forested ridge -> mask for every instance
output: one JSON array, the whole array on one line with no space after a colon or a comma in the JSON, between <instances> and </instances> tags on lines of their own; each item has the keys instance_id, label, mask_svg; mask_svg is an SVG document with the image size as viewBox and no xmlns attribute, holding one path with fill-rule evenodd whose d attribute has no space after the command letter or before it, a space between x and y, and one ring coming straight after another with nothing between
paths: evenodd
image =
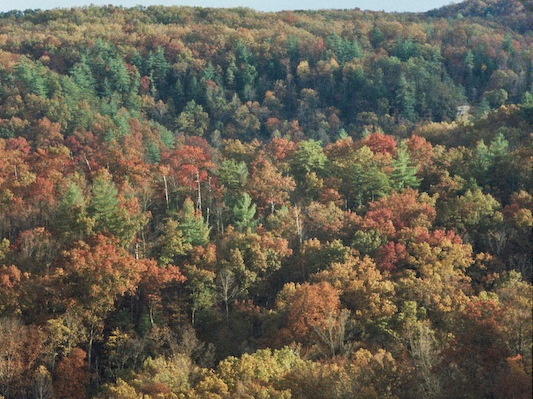
<instances>
[{"instance_id":1,"label":"forested ridge","mask_svg":"<svg viewBox=\"0 0 533 399\"><path fill-rule=\"evenodd\" d=\"M0 399L260 398L264 399L403 398L531 399L532 344L533 110L533 14L531 1L469 0L425 13L390 13L353 10L291 11L265 14L248 9L215 9L184 7L98 7L0 12Z\"/></svg>"}]
</instances>

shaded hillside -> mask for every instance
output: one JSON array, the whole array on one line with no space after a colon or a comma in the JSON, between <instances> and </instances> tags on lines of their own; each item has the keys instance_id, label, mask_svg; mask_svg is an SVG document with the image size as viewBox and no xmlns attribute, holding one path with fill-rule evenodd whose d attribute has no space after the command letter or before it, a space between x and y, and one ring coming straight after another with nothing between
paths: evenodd
<instances>
[{"instance_id":1,"label":"shaded hillside","mask_svg":"<svg viewBox=\"0 0 533 399\"><path fill-rule=\"evenodd\" d=\"M493 21L497 24L503 24L508 28L514 30L523 34L530 33L533 28L533 22L532 18L533 4L531 0L469 0L426 12L425 16L440 18L475 18L488 21Z\"/></svg>"}]
</instances>

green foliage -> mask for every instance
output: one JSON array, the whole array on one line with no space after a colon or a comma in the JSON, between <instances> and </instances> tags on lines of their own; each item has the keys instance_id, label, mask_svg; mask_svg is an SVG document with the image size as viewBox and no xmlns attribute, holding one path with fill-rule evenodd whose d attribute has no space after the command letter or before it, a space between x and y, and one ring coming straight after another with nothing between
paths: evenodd
<instances>
[{"instance_id":1,"label":"green foliage","mask_svg":"<svg viewBox=\"0 0 533 399\"><path fill-rule=\"evenodd\" d=\"M522 100L523 111L527 120L532 121L533 121L533 93L529 92L524 93Z\"/></svg>"},{"instance_id":2,"label":"green foliage","mask_svg":"<svg viewBox=\"0 0 533 399\"><path fill-rule=\"evenodd\" d=\"M467 190L465 194L457 197L447 202L441 214L440 218L443 225L449 228L454 228L466 238L470 238L473 243L479 249L482 240L487 240L490 232L501 230L503 219L500 203L489 194L485 194L479 189L474 190Z\"/></svg>"},{"instance_id":3,"label":"green foliage","mask_svg":"<svg viewBox=\"0 0 533 399\"><path fill-rule=\"evenodd\" d=\"M58 204L57 211L56 226L66 237L70 238L81 239L89 235L96 221L88 217L87 211L86 202L80 187L75 182L71 182L68 186L66 191L60 199ZM102 206L101 210L103 210L104 204L96 206Z\"/></svg>"},{"instance_id":4,"label":"green foliage","mask_svg":"<svg viewBox=\"0 0 533 399\"><path fill-rule=\"evenodd\" d=\"M118 191L115 185L107 174L102 174L95 179L92 185L92 195L89 208L90 213L94 218L96 222L96 228L103 231L116 232L120 230L120 222L116 219L119 212L119 206Z\"/></svg>"},{"instance_id":5,"label":"green foliage","mask_svg":"<svg viewBox=\"0 0 533 399\"><path fill-rule=\"evenodd\" d=\"M383 33L380 28L376 25L374 25L370 33L370 40L373 46L378 48L385 38Z\"/></svg>"},{"instance_id":6,"label":"green foliage","mask_svg":"<svg viewBox=\"0 0 533 399\"><path fill-rule=\"evenodd\" d=\"M416 93L412 84L402 75L399 80L398 85L398 89L397 93L396 98L401 115L405 118L410 121L414 121L416 117L415 114L415 97Z\"/></svg>"},{"instance_id":7,"label":"green foliage","mask_svg":"<svg viewBox=\"0 0 533 399\"><path fill-rule=\"evenodd\" d=\"M81 61L73 66L70 72L70 75L75 86L80 91L81 97L90 98L95 95L96 80L95 80L89 65L88 65L86 57L82 57Z\"/></svg>"},{"instance_id":8,"label":"green foliage","mask_svg":"<svg viewBox=\"0 0 533 399\"><path fill-rule=\"evenodd\" d=\"M27 58L22 58L15 69L17 79L25 88L30 93L32 93L42 97L46 97L49 91L47 86L46 77L44 76L45 70L41 64L37 63L31 63Z\"/></svg>"},{"instance_id":9,"label":"green foliage","mask_svg":"<svg viewBox=\"0 0 533 399\"><path fill-rule=\"evenodd\" d=\"M195 210L193 201L188 197L183 204L182 210L180 211L178 228L183 234L185 241L193 246L204 245L209 241L210 227L203 219L202 215Z\"/></svg>"},{"instance_id":10,"label":"green foliage","mask_svg":"<svg viewBox=\"0 0 533 399\"><path fill-rule=\"evenodd\" d=\"M8 239L4 238L0 243L0 263L2 263L3 264L9 252L10 243Z\"/></svg>"},{"instance_id":11,"label":"green foliage","mask_svg":"<svg viewBox=\"0 0 533 399\"><path fill-rule=\"evenodd\" d=\"M176 121L177 128L180 133L188 135L204 136L209 123L209 115L204 111L202 106L198 104L193 100L190 100L186 105L183 111L179 115Z\"/></svg>"},{"instance_id":12,"label":"green foliage","mask_svg":"<svg viewBox=\"0 0 533 399\"><path fill-rule=\"evenodd\" d=\"M240 199L233 208L233 224L238 231L249 231L257 225L258 221L253 219L256 213L256 205L252 203L251 197L245 192Z\"/></svg>"},{"instance_id":13,"label":"green foliage","mask_svg":"<svg viewBox=\"0 0 533 399\"><path fill-rule=\"evenodd\" d=\"M259 394L261 386L266 389L268 383L286 375L295 368L304 364L304 362L296 352L288 348L273 351L269 349L260 350L252 354L246 354L240 358L230 357L220 363L217 369L217 373L226 384L231 392L237 392L239 388L249 392L247 394ZM275 398L289 398L288 394L281 396L281 391L277 395L273 396L269 395L260 397Z\"/></svg>"},{"instance_id":14,"label":"green foliage","mask_svg":"<svg viewBox=\"0 0 533 399\"><path fill-rule=\"evenodd\" d=\"M320 142L315 140L307 140L299 143L297 150L295 151L291 160L291 168L297 181L301 180L305 174L312 172L317 173L321 173L327 165L327 158L324 153Z\"/></svg>"},{"instance_id":15,"label":"green foliage","mask_svg":"<svg viewBox=\"0 0 533 399\"><path fill-rule=\"evenodd\" d=\"M377 199L387 194L390 190L390 179L388 175L384 173L373 158L373 154L367 146L363 146L361 149L357 150L351 161L340 160L333 163L333 172L342 179L341 191L345 196L350 207L359 207Z\"/></svg>"},{"instance_id":16,"label":"green foliage","mask_svg":"<svg viewBox=\"0 0 533 399\"><path fill-rule=\"evenodd\" d=\"M130 244L144 223L142 215L129 213L120 203L117 189L108 173L102 173L94 179L92 186L92 194L88 208L88 212L95 222L95 230L97 231L110 233L120 239L121 243L125 246Z\"/></svg>"},{"instance_id":17,"label":"green foliage","mask_svg":"<svg viewBox=\"0 0 533 399\"><path fill-rule=\"evenodd\" d=\"M161 231L161 235L158 241L159 253L159 264L164 267L168 264L175 264L179 256L186 255L192 248L191 243L186 241L183 234L183 231L179 229L179 223L176 221L168 218L162 227Z\"/></svg>"},{"instance_id":18,"label":"green foliage","mask_svg":"<svg viewBox=\"0 0 533 399\"><path fill-rule=\"evenodd\" d=\"M418 57L420 54L420 45L412 40L413 39L409 38L405 40L399 40L391 53L403 61L406 61L414 57Z\"/></svg>"},{"instance_id":19,"label":"green foliage","mask_svg":"<svg viewBox=\"0 0 533 399\"><path fill-rule=\"evenodd\" d=\"M348 62L356 58L361 57L362 53L362 50L358 42L354 39L352 40L345 38L340 37L338 34L333 34L327 38L327 42L331 49L332 49L335 56L340 65L343 65Z\"/></svg>"},{"instance_id":20,"label":"green foliage","mask_svg":"<svg viewBox=\"0 0 533 399\"><path fill-rule=\"evenodd\" d=\"M224 159L221 163L218 169L218 175L221 183L229 190L240 190L245 186L248 175L248 170L245 162L238 162L234 160L230 159Z\"/></svg>"},{"instance_id":21,"label":"green foliage","mask_svg":"<svg viewBox=\"0 0 533 399\"><path fill-rule=\"evenodd\" d=\"M209 309L214 305L216 296L215 275L212 271L201 269L193 265L191 266L185 267L184 271L187 278L187 288L191 302L192 316L192 322L194 325L196 318L196 313L199 311Z\"/></svg>"},{"instance_id":22,"label":"green foliage","mask_svg":"<svg viewBox=\"0 0 533 399\"><path fill-rule=\"evenodd\" d=\"M363 255L373 255L378 248L385 244L385 239L377 231L373 230L365 231L359 230L354 233L354 236L352 242L352 247L357 250Z\"/></svg>"},{"instance_id":23,"label":"green foliage","mask_svg":"<svg viewBox=\"0 0 533 399\"><path fill-rule=\"evenodd\" d=\"M151 52L146 61L144 66L146 75L150 77L158 89L162 94L166 94L165 93L167 82L167 76L169 72L170 64L165 57L165 53L163 48L159 46L155 52Z\"/></svg>"},{"instance_id":24,"label":"green foliage","mask_svg":"<svg viewBox=\"0 0 533 399\"><path fill-rule=\"evenodd\" d=\"M410 159L405 143L401 143L397 151L396 158L392 161L391 165L393 169L390 176L391 184L392 188L398 191L402 190L404 188L417 188L420 183L420 179L416 177L417 171L417 167L411 164Z\"/></svg>"}]
</instances>

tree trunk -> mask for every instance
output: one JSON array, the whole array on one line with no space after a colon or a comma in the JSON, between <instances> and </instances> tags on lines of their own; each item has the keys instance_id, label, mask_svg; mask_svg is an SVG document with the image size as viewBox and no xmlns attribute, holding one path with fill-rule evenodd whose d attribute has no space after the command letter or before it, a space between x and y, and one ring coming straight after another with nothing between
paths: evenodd
<instances>
[{"instance_id":1,"label":"tree trunk","mask_svg":"<svg viewBox=\"0 0 533 399\"><path fill-rule=\"evenodd\" d=\"M169 207L169 198L168 187L167 180L165 175L163 175L164 186L165 194L166 206L168 210Z\"/></svg>"}]
</instances>

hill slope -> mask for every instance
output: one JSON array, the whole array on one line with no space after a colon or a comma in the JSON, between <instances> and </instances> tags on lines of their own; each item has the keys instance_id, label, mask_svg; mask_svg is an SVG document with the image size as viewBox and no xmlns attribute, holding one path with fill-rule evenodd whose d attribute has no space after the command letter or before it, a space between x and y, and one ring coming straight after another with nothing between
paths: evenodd
<instances>
[{"instance_id":1,"label":"hill slope","mask_svg":"<svg viewBox=\"0 0 533 399\"><path fill-rule=\"evenodd\" d=\"M423 14L390 14L357 10L260 13L247 9L209 9L185 7L109 7L3 13L0 17L0 399L108 399L227 399L244 398L293 399L529 398L531 393L532 345L533 158L532 154L533 96L531 13L516 1L469 1Z\"/></svg>"}]
</instances>

